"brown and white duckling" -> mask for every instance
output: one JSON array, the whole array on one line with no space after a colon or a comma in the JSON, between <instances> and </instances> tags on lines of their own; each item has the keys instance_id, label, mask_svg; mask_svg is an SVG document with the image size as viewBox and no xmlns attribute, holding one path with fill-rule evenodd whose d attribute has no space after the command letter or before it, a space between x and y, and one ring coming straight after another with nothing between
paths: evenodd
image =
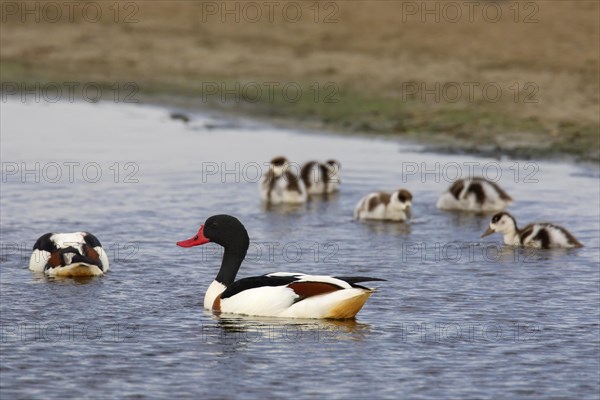
<instances>
[{"instance_id":1,"label":"brown and white duckling","mask_svg":"<svg viewBox=\"0 0 600 400\"><path fill-rule=\"evenodd\" d=\"M376 220L405 221L411 217L412 199L412 194L408 191L404 189L400 189L392 193L380 192L372 193L362 198L358 203L354 212L354 218L361 220Z\"/></svg>"},{"instance_id":2,"label":"brown and white duckling","mask_svg":"<svg viewBox=\"0 0 600 400\"><path fill-rule=\"evenodd\" d=\"M316 161L307 162L302 168L300 174L309 194L327 194L335 192L339 189L340 179L339 175L341 167L341 165L337 160L330 159L324 163L320 163Z\"/></svg>"},{"instance_id":3,"label":"brown and white duckling","mask_svg":"<svg viewBox=\"0 0 600 400\"><path fill-rule=\"evenodd\" d=\"M87 232L76 232L72 233L48 233L41 236L34 245L29 265L29 269L35 272L42 272L50 276L74 277L103 275L109 268L109 260L99 240L93 235Z\"/></svg>"},{"instance_id":4,"label":"brown and white duckling","mask_svg":"<svg viewBox=\"0 0 600 400\"><path fill-rule=\"evenodd\" d=\"M482 212L483 211L499 211L504 209L512 202L512 198L501 188L495 183L480 177L456 180L439 198L436 205L438 209L447 210L458 210Z\"/></svg>"},{"instance_id":5,"label":"brown and white duckling","mask_svg":"<svg viewBox=\"0 0 600 400\"><path fill-rule=\"evenodd\" d=\"M263 175L259 184L261 199L266 202L272 204L280 204L284 203L293 204L299 204L307 202L307 192L304 184L290 169L290 162L284 157L277 157L271 160L268 172Z\"/></svg>"},{"instance_id":6,"label":"brown and white duckling","mask_svg":"<svg viewBox=\"0 0 600 400\"><path fill-rule=\"evenodd\" d=\"M506 212L501 212L494 215L488 228L481 236L482 238L497 232L504 234L504 243L508 245L539 248L543 249L558 248L578 248L583 246L573 235L564 228L550 223L533 223L528 225L521 229L518 228L515 218L510 214Z\"/></svg>"}]
</instances>

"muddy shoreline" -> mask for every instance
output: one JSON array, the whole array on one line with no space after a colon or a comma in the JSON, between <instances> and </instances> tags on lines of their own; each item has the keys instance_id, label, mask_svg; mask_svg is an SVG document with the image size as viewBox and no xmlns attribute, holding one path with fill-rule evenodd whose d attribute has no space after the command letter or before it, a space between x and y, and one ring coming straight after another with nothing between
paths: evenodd
<instances>
[{"instance_id":1,"label":"muddy shoreline","mask_svg":"<svg viewBox=\"0 0 600 400\"><path fill-rule=\"evenodd\" d=\"M145 104L161 106L183 115L204 112L252 120L287 129L297 129L312 133L323 133L344 136L400 140L408 144L422 147L421 151L445 154L458 154L473 155L498 159L508 158L519 160L564 161L598 168L600 157L600 148L596 146L567 149L546 144L542 135L529 132L512 134L497 135L495 143L483 143L479 137L462 137L458 139L452 133L446 136L438 133L432 137L416 132L406 133L378 130L349 126L338 121L324 121L318 118L307 118L302 115L277 115L277 112L264 106L253 104L226 104L215 102L206 102L184 95L155 94L143 96L139 104ZM497 143L506 139L504 145Z\"/></svg>"},{"instance_id":2,"label":"muddy shoreline","mask_svg":"<svg viewBox=\"0 0 600 400\"><path fill-rule=\"evenodd\" d=\"M82 94L88 84L106 89L102 100L133 100L158 102L197 109L221 109L285 125L350 134L388 136L423 144L436 151L543 159L569 158L579 162L600 162L600 43L599 2L582 0L576 1L486 2L502 16L496 22L481 14L456 20L424 18L406 12L405 2L379 1L325 2L283 2L302 9L303 19L292 22L285 18L250 20L204 13L203 2L178 2L177 7L161 2L127 3L128 18L116 19L112 2L98 2L102 18L93 22L83 16L42 21L44 7L38 7L41 16L26 14L23 6L6 15L0 30L2 90L14 91L15 87L37 85L51 93L51 85L79 84L74 94ZM321 18L335 10L335 20L314 19L314 4L321 4Z\"/></svg>"}]
</instances>

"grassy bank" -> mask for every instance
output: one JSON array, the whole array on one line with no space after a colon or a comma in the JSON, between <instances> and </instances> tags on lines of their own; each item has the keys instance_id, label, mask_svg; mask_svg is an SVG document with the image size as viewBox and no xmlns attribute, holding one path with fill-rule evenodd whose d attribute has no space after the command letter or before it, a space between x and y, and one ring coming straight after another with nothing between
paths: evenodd
<instances>
[{"instance_id":1,"label":"grassy bank","mask_svg":"<svg viewBox=\"0 0 600 400\"><path fill-rule=\"evenodd\" d=\"M452 21L448 10L426 18L402 2L280 2L298 7L305 17L293 22L276 13L251 22L241 7L235 20L236 1L227 3L233 15L219 14L224 2L212 2L216 10L193 2L140 2L117 15L102 2L102 19L92 23L76 13L72 20L34 22L16 13L7 16L0 29L0 71L2 83L97 82L107 89L133 81L139 90L134 97L144 101L169 101L191 108L210 106L260 117L275 118L293 124L352 133L394 135L427 144L438 150L540 158L566 156L585 161L600 160L599 58L599 11L597 2L492 2L504 16L493 22L482 13ZM425 3L410 2L413 7L423 8Z\"/></svg>"}]
</instances>

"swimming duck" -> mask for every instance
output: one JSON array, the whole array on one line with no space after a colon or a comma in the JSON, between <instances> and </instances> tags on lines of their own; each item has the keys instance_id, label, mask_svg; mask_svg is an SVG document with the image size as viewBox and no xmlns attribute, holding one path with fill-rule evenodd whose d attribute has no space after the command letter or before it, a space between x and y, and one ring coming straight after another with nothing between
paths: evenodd
<instances>
[{"instance_id":1,"label":"swimming duck","mask_svg":"<svg viewBox=\"0 0 600 400\"><path fill-rule=\"evenodd\" d=\"M473 177L475 178L462 179L455 181L446 192L441 195L437 202L437 208L444 210L454 210L475 211L479 212L486 211L499 211L504 209L512 202L512 198L502 189L495 183L480 177Z\"/></svg>"},{"instance_id":2,"label":"swimming duck","mask_svg":"<svg viewBox=\"0 0 600 400\"><path fill-rule=\"evenodd\" d=\"M354 219L365 220L371 219L378 220L403 221L411 217L412 199L412 194L408 191L404 189L399 189L391 194L384 192L380 192L372 193L362 198L357 205L354 212Z\"/></svg>"},{"instance_id":3,"label":"swimming duck","mask_svg":"<svg viewBox=\"0 0 600 400\"><path fill-rule=\"evenodd\" d=\"M271 160L268 172L263 175L259 184L261 199L266 202L272 204L279 204L283 203L294 204L299 204L307 202L307 192L304 184L290 169L290 162L284 157L277 157Z\"/></svg>"},{"instance_id":4,"label":"swimming duck","mask_svg":"<svg viewBox=\"0 0 600 400\"><path fill-rule=\"evenodd\" d=\"M338 277L281 272L246 278L234 281L249 246L249 239L246 229L237 218L227 215L215 215L207 219L195 236L187 240L176 242L178 246L187 248L213 242L224 247L224 253L220 269L215 279L208 288L204 298L204 308L217 313L227 313L274 317L327 319L343 319L354 318L374 291L357 283L367 281L378 281L382 279L363 277Z\"/></svg>"},{"instance_id":5,"label":"swimming duck","mask_svg":"<svg viewBox=\"0 0 600 400\"><path fill-rule=\"evenodd\" d=\"M43 272L50 276L74 277L83 276L95 276L102 275L109 270L109 260L99 240L89 232L75 232L73 233L46 233L39 238L34 245L29 265L29 269L36 272Z\"/></svg>"},{"instance_id":6,"label":"swimming duck","mask_svg":"<svg viewBox=\"0 0 600 400\"><path fill-rule=\"evenodd\" d=\"M300 174L309 194L327 194L335 192L339 189L340 180L339 176L341 165L338 161L331 159L324 163L320 163L316 161L307 162L302 168Z\"/></svg>"},{"instance_id":7,"label":"swimming duck","mask_svg":"<svg viewBox=\"0 0 600 400\"><path fill-rule=\"evenodd\" d=\"M481 236L482 238L497 232L504 234L504 244L509 245L547 249L554 248L578 248L583 246L573 235L564 228L550 223L533 223L528 225L521 229L518 228L515 218L507 212L501 212L494 215L488 228Z\"/></svg>"}]
</instances>

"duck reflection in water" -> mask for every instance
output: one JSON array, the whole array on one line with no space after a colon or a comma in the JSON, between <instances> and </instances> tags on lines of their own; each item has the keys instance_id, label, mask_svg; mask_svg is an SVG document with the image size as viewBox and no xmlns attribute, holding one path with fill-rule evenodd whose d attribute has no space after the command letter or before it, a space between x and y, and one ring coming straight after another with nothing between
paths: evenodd
<instances>
[{"instance_id":1,"label":"duck reflection in water","mask_svg":"<svg viewBox=\"0 0 600 400\"><path fill-rule=\"evenodd\" d=\"M262 343L292 343L305 344L324 343L340 341L361 341L371 332L371 325L358 322L354 319L342 320L294 319L286 319L262 317L249 317L237 315L217 315L206 312L215 322L214 324L204 324L201 328L201 339L203 343L239 344Z\"/></svg>"}]
</instances>

